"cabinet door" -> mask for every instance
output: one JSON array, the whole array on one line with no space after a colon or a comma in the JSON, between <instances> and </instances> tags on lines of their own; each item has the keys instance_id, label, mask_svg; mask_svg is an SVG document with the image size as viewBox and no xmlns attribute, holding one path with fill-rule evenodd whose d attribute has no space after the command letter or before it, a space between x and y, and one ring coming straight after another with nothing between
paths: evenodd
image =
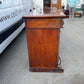
<instances>
[{"instance_id":1,"label":"cabinet door","mask_svg":"<svg viewBox=\"0 0 84 84\"><path fill-rule=\"evenodd\" d=\"M27 36L28 49L29 57L29 61L30 67L46 68L54 68L58 67L58 62L59 48L59 34L60 36L59 32L60 34L60 29L32 29L26 28L27 32L26 30Z\"/></svg>"}]
</instances>

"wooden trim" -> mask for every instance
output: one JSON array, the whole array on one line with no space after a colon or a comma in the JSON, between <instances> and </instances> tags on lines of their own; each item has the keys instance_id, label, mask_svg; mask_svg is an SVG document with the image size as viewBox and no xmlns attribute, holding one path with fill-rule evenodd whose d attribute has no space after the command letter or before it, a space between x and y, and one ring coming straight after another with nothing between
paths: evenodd
<instances>
[{"instance_id":1,"label":"wooden trim","mask_svg":"<svg viewBox=\"0 0 84 84\"><path fill-rule=\"evenodd\" d=\"M54 72L63 73L64 71L64 69L58 68L41 68L31 67L30 70L32 72Z\"/></svg>"},{"instance_id":2,"label":"wooden trim","mask_svg":"<svg viewBox=\"0 0 84 84\"><path fill-rule=\"evenodd\" d=\"M61 0L57 0L57 4L52 4L52 0L51 1L51 7L56 7L56 8L61 10Z\"/></svg>"},{"instance_id":3,"label":"wooden trim","mask_svg":"<svg viewBox=\"0 0 84 84\"><path fill-rule=\"evenodd\" d=\"M60 28L61 24L60 26L60 18L54 19L56 18L52 18L50 19L29 19L25 20L26 26L28 28ZM34 24L34 25L33 26L33 24Z\"/></svg>"}]
</instances>

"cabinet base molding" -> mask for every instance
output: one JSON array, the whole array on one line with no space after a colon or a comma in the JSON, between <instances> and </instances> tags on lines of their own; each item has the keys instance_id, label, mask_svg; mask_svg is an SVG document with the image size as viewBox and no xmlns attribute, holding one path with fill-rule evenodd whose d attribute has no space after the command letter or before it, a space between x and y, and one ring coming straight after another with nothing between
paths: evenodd
<instances>
[{"instance_id":1,"label":"cabinet base molding","mask_svg":"<svg viewBox=\"0 0 84 84\"><path fill-rule=\"evenodd\" d=\"M29 69L31 70L29 71L34 72L52 72L63 73L64 71L64 69L60 68L33 68L35 67Z\"/></svg>"}]
</instances>

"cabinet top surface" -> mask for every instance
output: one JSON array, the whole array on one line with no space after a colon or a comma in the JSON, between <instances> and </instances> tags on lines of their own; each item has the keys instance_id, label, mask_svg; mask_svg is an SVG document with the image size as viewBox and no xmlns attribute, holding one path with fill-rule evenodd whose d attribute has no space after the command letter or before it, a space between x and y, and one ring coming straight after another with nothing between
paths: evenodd
<instances>
[{"instance_id":1,"label":"cabinet top surface","mask_svg":"<svg viewBox=\"0 0 84 84\"><path fill-rule=\"evenodd\" d=\"M55 9L49 8L43 8L45 9L40 9L34 10L26 15L22 17L25 18L45 18L54 17L61 18L65 18L66 16L67 15L63 14L64 13Z\"/></svg>"}]
</instances>

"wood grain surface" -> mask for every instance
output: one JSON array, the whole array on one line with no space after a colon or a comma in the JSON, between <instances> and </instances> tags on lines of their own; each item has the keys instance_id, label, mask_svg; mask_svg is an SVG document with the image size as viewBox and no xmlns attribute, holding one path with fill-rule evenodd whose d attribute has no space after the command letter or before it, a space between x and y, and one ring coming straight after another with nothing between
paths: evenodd
<instances>
[{"instance_id":1,"label":"wood grain surface","mask_svg":"<svg viewBox=\"0 0 84 84\"><path fill-rule=\"evenodd\" d=\"M25 20L26 24L26 27L29 28L60 28L60 23L61 19L59 17L58 19L52 18L51 19L47 18L48 19L44 18L42 19L31 19ZM34 25L33 26L33 24L34 24Z\"/></svg>"},{"instance_id":2,"label":"wood grain surface","mask_svg":"<svg viewBox=\"0 0 84 84\"><path fill-rule=\"evenodd\" d=\"M59 40L58 39L60 34L59 31L61 30L57 29L26 29L27 31L27 37L28 47L29 53L30 67L34 67L47 68L45 67L49 68L53 68L58 67L58 54L59 46L56 46L60 44L58 42Z\"/></svg>"},{"instance_id":3,"label":"wood grain surface","mask_svg":"<svg viewBox=\"0 0 84 84\"><path fill-rule=\"evenodd\" d=\"M58 12L52 13L51 10L47 9L49 10L45 9L47 14L47 16L44 12L44 14L39 16L37 13L37 15L33 15L33 13L29 15L29 14L25 16L24 17L26 28L26 33L27 41L28 49L29 59L30 71L39 72L63 72L63 70L61 67L60 69L58 65L59 59L59 50L60 34L60 28L62 28L64 23L63 21L63 17L64 19L65 15L60 15L60 12Z\"/></svg>"}]
</instances>

